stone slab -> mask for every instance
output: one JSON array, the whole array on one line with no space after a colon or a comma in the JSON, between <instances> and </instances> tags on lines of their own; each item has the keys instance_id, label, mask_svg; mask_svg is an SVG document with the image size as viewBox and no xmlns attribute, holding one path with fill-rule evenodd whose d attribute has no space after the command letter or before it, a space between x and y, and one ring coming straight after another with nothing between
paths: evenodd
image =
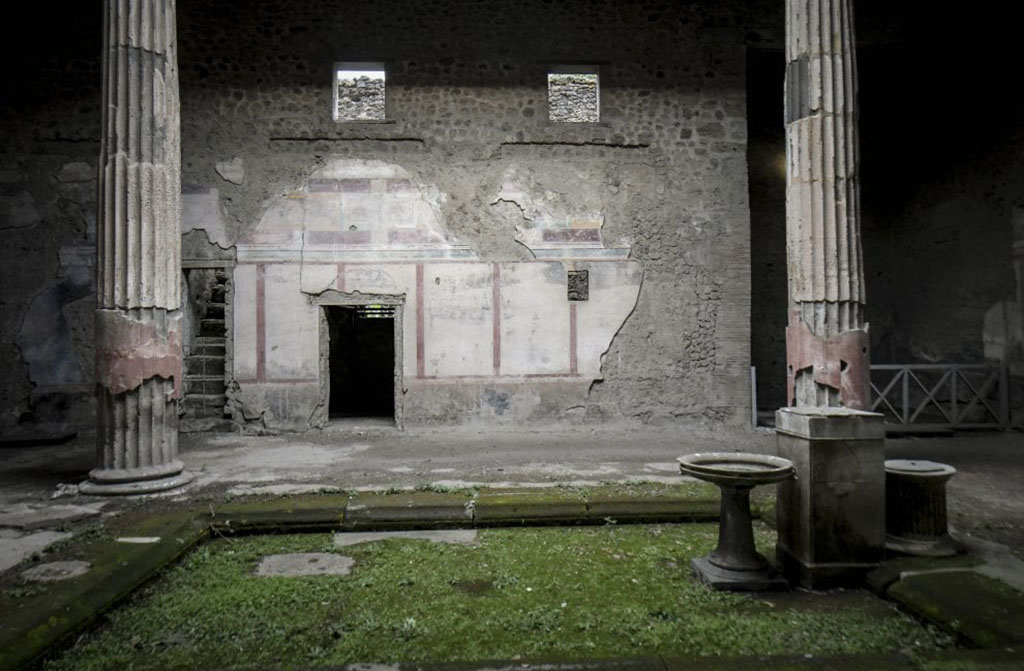
<instances>
[{"instance_id":1,"label":"stone slab","mask_svg":"<svg viewBox=\"0 0 1024 671\"><path fill-rule=\"evenodd\" d=\"M969 569L977 566L982 560L978 557L962 554L957 556L936 558L928 557L898 557L886 560L877 568L868 573L865 577L866 583L869 589L878 595L884 597L888 588L905 574L933 571L946 571L960 569Z\"/></svg>"},{"instance_id":2,"label":"stone slab","mask_svg":"<svg viewBox=\"0 0 1024 671\"><path fill-rule=\"evenodd\" d=\"M345 510L343 527L347 529L392 529L446 526L470 526L473 520L471 501L465 496L422 491L392 494L361 493L350 497Z\"/></svg>"},{"instance_id":3,"label":"stone slab","mask_svg":"<svg viewBox=\"0 0 1024 671\"><path fill-rule=\"evenodd\" d=\"M392 539L405 540L413 539L448 544L469 545L477 543L477 531L473 529L442 529L440 530L415 530L372 532L347 532L335 534L334 543L336 547L345 547L358 544Z\"/></svg>"},{"instance_id":4,"label":"stone slab","mask_svg":"<svg viewBox=\"0 0 1024 671\"><path fill-rule=\"evenodd\" d=\"M26 580L36 582L52 582L70 579L81 576L87 573L91 567L91 562L77 560L57 561L40 564L22 572L22 577Z\"/></svg>"},{"instance_id":5,"label":"stone slab","mask_svg":"<svg viewBox=\"0 0 1024 671\"><path fill-rule=\"evenodd\" d=\"M725 569L714 565L706 557L691 559L691 567L697 579L714 590L751 592L758 591L771 591L788 590L790 586L787 580L777 572L770 568L762 571L737 571Z\"/></svg>"},{"instance_id":6,"label":"stone slab","mask_svg":"<svg viewBox=\"0 0 1024 671\"><path fill-rule=\"evenodd\" d=\"M94 620L97 612L104 612L151 578L159 571L193 548L207 533L207 527L195 523L195 512L178 512L173 514L148 516L122 529L122 533L161 537L160 543L143 545L117 543L106 538L83 546L84 558L93 562L88 578L61 583L21 600L18 618L4 623L0 630L0 669L26 668L47 651Z\"/></svg>"},{"instance_id":7,"label":"stone slab","mask_svg":"<svg viewBox=\"0 0 1024 671\"><path fill-rule=\"evenodd\" d=\"M47 531L40 531L32 533L23 533L13 531L0 535L0 572L5 571L57 541L69 538L72 534L67 532Z\"/></svg>"},{"instance_id":8,"label":"stone slab","mask_svg":"<svg viewBox=\"0 0 1024 671\"><path fill-rule=\"evenodd\" d=\"M776 426L778 432L815 440L866 440L881 439L885 437L884 415L877 413L854 410L846 408L792 407L779 409L776 413Z\"/></svg>"},{"instance_id":9,"label":"stone slab","mask_svg":"<svg viewBox=\"0 0 1024 671\"><path fill-rule=\"evenodd\" d=\"M588 517L597 520L611 519L624 522L655 521L670 521L674 522L693 521L711 521L719 518L719 503L718 499L699 500L669 497L634 500L612 494L588 499L587 504Z\"/></svg>"},{"instance_id":10,"label":"stone slab","mask_svg":"<svg viewBox=\"0 0 1024 671\"><path fill-rule=\"evenodd\" d=\"M334 493L341 491L339 487L321 484L293 483L278 483L280 484L259 485L239 484L230 488L227 493L232 496L257 495L290 496L301 494Z\"/></svg>"},{"instance_id":11,"label":"stone slab","mask_svg":"<svg viewBox=\"0 0 1024 671\"><path fill-rule=\"evenodd\" d=\"M24 530L31 530L49 527L53 527L98 515L105 502L101 502L84 506L66 504L41 506L21 505L7 509L0 513L0 526L18 528Z\"/></svg>"},{"instance_id":12,"label":"stone slab","mask_svg":"<svg viewBox=\"0 0 1024 671\"><path fill-rule=\"evenodd\" d=\"M966 639L973 646L983 648L1024 644L1024 595L1002 582L971 571L909 574L887 588L887 595L908 610Z\"/></svg>"},{"instance_id":13,"label":"stone slab","mask_svg":"<svg viewBox=\"0 0 1024 671\"><path fill-rule=\"evenodd\" d=\"M546 489L493 489L481 491L475 502L474 516L477 525L522 524L552 524L579 523L588 520L587 503L581 491L574 489L544 488Z\"/></svg>"},{"instance_id":14,"label":"stone slab","mask_svg":"<svg viewBox=\"0 0 1024 671\"><path fill-rule=\"evenodd\" d=\"M279 576L283 577L321 575L348 575L355 561L350 557L328 552L316 552L314 553L295 553L279 554L264 556L256 567L255 574L261 576Z\"/></svg>"}]
</instances>

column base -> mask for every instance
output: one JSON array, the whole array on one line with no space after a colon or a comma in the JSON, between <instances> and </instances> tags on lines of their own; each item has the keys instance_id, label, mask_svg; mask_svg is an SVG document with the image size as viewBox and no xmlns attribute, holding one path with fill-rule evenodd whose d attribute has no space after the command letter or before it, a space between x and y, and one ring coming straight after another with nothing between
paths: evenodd
<instances>
[{"instance_id":1,"label":"column base","mask_svg":"<svg viewBox=\"0 0 1024 671\"><path fill-rule=\"evenodd\" d=\"M184 471L182 462L176 461L158 466L130 469L95 469L89 473L89 479L79 484L80 494L102 496L135 495L147 494L165 491L181 487L191 482L194 478L193 474Z\"/></svg>"},{"instance_id":2,"label":"column base","mask_svg":"<svg viewBox=\"0 0 1024 671\"><path fill-rule=\"evenodd\" d=\"M727 591L769 591L788 590L790 586L787 580L770 566L760 570L750 571L740 571L727 569L717 566L710 562L708 558L703 557L691 560L691 567L697 577L711 589Z\"/></svg>"},{"instance_id":3,"label":"column base","mask_svg":"<svg viewBox=\"0 0 1024 671\"><path fill-rule=\"evenodd\" d=\"M867 573L877 568L879 564L875 562L867 563L843 563L839 562L819 563L813 563L802 560L782 547L777 546L776 553L777 561L782 571L795 583L807 589L826 589L862 586Z\"/></svg>"},{"instance_id":4,"label":"column base","mask_svg":"<svg viewBox=\"0 0 1024 671\"><path fill-rule=\"evenodd\" d=\"M923 538L913 538L903 537L887 534L885 544L886 549L892 552L914 556L931 557L947 557L956 555L958 551L950 536L946 533L940 536Z\"/></svg>"}]
</instances>

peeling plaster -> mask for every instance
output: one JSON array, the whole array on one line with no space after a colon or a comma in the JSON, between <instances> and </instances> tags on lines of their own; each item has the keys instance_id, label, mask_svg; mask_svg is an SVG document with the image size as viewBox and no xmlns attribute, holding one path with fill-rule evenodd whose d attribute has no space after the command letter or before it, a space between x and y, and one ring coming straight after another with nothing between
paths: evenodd
<instances>
[{"instance_id":1,"label":"peeling plaster","mask_svg":"<svg viewBox=\"0 0 1024 671\"><path fill-rule=\"evenodd\" d=\"M226 224L226 213L221 202L219 189L200 187L183 189L181 196L181 231L183 235L194 230L205 232L210 242L225 250L230 248L234 245L234 241L228 231Z\"/></svg>"},{"instance_id":2,"label":"peeling plaster","mask_svg":"<svg viewBox=\"0 0 1024 671\"><path fill-rule=\"evenodd\" d=\"M226 181L236 185L243 185L245 174L243 160L241 157L235 157L230 160L217 162L215 165L215 170L220 177Z\"/></svg>"},{"instance_id":3,"label":"peeling plaster","mask_svg":"<svg viewBox=\"0 0 1024 671\"><path fill-rule=\"evenodd\" d=\"M605 221L605 198L618 192L618 186L607 187L602 179L597 179L587 171L574 169L544 171L544 177L539 177L536 170L514 163L506 169L496 196L490 203L491 207L506 204L516 208L521 219L515 225L515 241L527 249L534 258L625 258L629 256L629 246L606 247L602 234Z\"/></svg>"},{"instance_id":4,"label":"peeling plaster","mask_svg":"<svg viewBox=\"0 0 1024 671\"><path fill-rule=\"evenodd\" d=\"M65 260L77 259L77 263L61 267L61 278L33 298L22 322L16 341L29 368L30 379L36 386L52 386L82 384L85 380L73 346L71 332L63 311L64 307L95 292L93 266L82 259L88 258L88 254L76 256L68 252Z\"/></svg>"}]
</instances>

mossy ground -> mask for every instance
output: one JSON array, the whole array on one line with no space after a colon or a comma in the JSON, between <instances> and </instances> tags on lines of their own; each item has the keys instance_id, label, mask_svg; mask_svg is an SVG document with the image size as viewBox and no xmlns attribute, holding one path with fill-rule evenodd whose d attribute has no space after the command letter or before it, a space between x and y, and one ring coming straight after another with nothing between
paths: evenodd
<instances>
[{"instance_id":1,"label":"mossy ground","mask_svg":"<svg viewBox=\"0 0 1024 671\"><path fill-rule=\"evenodd\" d=\"M440 661L499 659L569 659L664 655L827 654L941 649L952 644L947 637L903 615L888 604L861 591L743 595L713 592L694 582L687 563L715 546L717 524L688 524L553 528L497 529L481 531L477 546L457 546L410 540L388 540L335 549L332 534L241 537L208 542L107 617L105 625L45 665L46 670L330 665L355 662ZM270 578L253 576L254 565L267 553L336 551L356 558L356 566L348 576ZM771 532L758 524L757 539L764 552L772 546Z\"/></svg>"}]
</instances>

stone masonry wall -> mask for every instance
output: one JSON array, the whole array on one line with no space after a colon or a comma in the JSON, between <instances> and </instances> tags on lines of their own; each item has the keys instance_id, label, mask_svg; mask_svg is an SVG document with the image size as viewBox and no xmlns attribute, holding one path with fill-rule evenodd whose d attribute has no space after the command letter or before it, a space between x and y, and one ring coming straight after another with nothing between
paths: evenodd
<instances>
[{"instance_id":1,"label":"stone masonry wall","mask_svg":"<svg viewBox=\"0 0 1024 671\"><path fill-rule=\"evenodd\" d=\"M743 42L766 25L777 33L781 14L741 2L666 3L642 0L621 3L543 2L340 3L310 0L286 3L178 1L183 187L194 198L184 205L192 240L210 240L211 251L189 244L189 255L221 259L259 223L273 203L300 188L319 169L333 161L382 161L401 167L415 183L436 185L446 228L484 264L533 262L532 223L538 211L579 212L598 218L605 245L627 249L644 274L638 300L603 357L600 377L575 405L548 408L548 419L571 421L747 421L749 398L747 375L749 339L748 220ZM42 6L34 10L58 35L44 56L27 60L8 48L6 90L19 92L3 99L0 240L3 246L0 335L0 431L52 419L91 426L95 163L99 148L99 8L78 2L51 18ZM333 121L332 65L338 62L385 62L387 69L387 119L368 123ZM554 124L548 120L546 75L550 64L591 63L601 67L600 123ZM462 421L472 415L438 406L438 421ZM470 394L499 397L494 389L478 388ZM521 189L510 197L509 178Z\"/></svg>"},{"instance_id":2,"label":"stone masonry wall","mask_svg":"<svg viewBox=\"0 0 1024 671\"><path fill-rule=\"evenodd\" d=\"M22 41L4 39L0 45L4 92L0 97L0 436L24 430L60 432L68 426L93 425L93 336L96 182L96 163L99 150L100 104L99 56L101 36L98 6L82 2L93 10L90 23L96 30L84 34L77 11L55 12L45 6L25 6L16 28L45 23L54 43L26 58Z\"/></svg>"},{"instance_id":3,"label":"stone masonry wall","mask_svg":"<svg viewBox=\"0 0 1024 671\"><path fill-rule=\"evenodd\" d=\"M179 3L184 185L220 189L228 241L234 243L253 230L273 200L300 188L312 172L334 160L379 160L402 167L416 183L435 185L445 195L442 210L448 230L484 262L531 260L532 252L515 237L531 206L501 193L508 174L519 175L529 197L592 207L603 219L604 241L627 246L645 273L638 302L604 356L603 380L594 383L583 403L549 410L550 419L666 422L703 418L743 423L749 415L749 297L743 41L746 35L742 3L703 3L678 6L655 2L608 3L597 12L586 2L460 3L427 6L412 2L388 3L387 9L366 3L212 4L188 0ZM338 123L332 120L331 66L334 62L385 62L389 119L372 123ZM601 123L551 124L547 108L547 66L568 61L601 65ZM245 177L239 184L216 173L216 164L240 159ZM439 420L460 421L468 415L440 408Z\"/></svg>"},{"instance_id":4,"label":"stone masonry wall","mask_svg":"<svg viewBox=\"0 0 1024 671\"><path fill-rule=\"evenodd\" d=\"M549 75L549 86L548 103L550 120L564 122L599 122L599 79L597 75L587 74L558 74L554 73Z\"/></svg>"}]
</instances>

